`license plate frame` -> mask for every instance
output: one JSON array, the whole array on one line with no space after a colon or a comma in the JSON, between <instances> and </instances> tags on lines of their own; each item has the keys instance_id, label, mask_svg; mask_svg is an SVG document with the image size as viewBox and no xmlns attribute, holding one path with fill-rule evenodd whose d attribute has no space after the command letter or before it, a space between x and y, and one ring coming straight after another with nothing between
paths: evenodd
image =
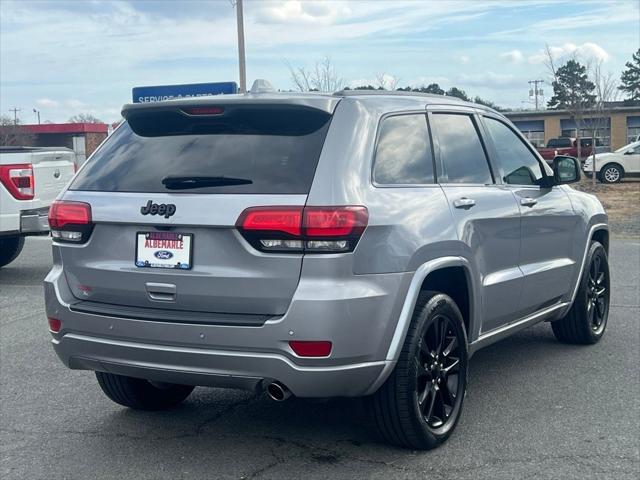
<instances>
[{"instance_id":1,"label":"license plate frame","mask_svg":"<svg viewBox=\"0 0 640 480\"><path fill-rule=\"evenodd\" d=\"M134 265L138 268L147 268L173 270L191 270L193 266L193 253L194 235L190 233L158 231L136 231L136 238L134 256ZM163 246L152 246L141 245L141 241L145 242L147 240L155 240L163 243ZM172 246L171 242L182 242L183 248L187 252L181 252L179 248ZM171 263L171 260L177 256L178 263ZM160 253L166 251L169 255Z\"/></svg>"}]
</instances>

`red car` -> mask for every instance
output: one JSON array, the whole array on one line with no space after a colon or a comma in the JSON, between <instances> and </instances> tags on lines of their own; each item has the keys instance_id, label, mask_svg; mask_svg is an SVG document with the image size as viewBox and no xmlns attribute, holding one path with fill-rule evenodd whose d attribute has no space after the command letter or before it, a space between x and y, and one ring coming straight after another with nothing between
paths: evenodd
<instances>
[{"instance_id":1,"label":"red car","mask_svg":"<svg viewBox=\"0 0 640 480\"><path fill-rule=\"evenodd\" d=\"M565 155L578 158L577 143L576 138L566 137L559 137L561 138L550 139L548 142L546 147L538 148L538 151L545 160L552 161L555 156L560 155ZM580 159L582 160L591 155L593 146L593 139L589 138L583 138L579 140L581 144Z\"/></svg>"}]
</instances>

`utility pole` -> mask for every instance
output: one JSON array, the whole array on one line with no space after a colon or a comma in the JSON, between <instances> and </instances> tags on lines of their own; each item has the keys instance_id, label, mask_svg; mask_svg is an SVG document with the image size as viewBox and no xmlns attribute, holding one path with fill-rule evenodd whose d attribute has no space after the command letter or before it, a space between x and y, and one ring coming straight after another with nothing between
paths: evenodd
<instances>
[{"instance_id":1,"label":"utility pole","mask_svg":"<svg viewBox=\"0 0 640 480\"><path fill-rule=\"evenodd\" d=\"M535 79L537 80L532 80L528 82L531 86L532 84L534 89L530 90L530 97L531 96L534 96L535 105L535 109L537 112L538 108L538 95L542 96L543 95L543 91L542 89L538 89L538 84L542 84L545 83L544 80L540 79ZM532 95L531 94L532 92L534 94Z\"/></svg>"},{"instance_id":2,"label":"utility pole","mask_svg":"<svg viewBox=\"0 0 640 480\"><path fill-rule=\"evenodd\" d=\"M15 106L13 109L9 109L10 112L11 110L14 114L14 125L17 125L17 112L21 111L21 109L17 109Z\"/></svg>"},{"instance_id":3,"label":"utility pole","mask_svg":"<svg viewBox=\"0 0 640 480\"><path fill-rule=\"evenodd\" d=\"M236 0L235 4L236 8L237 18L238 50L239 58L239 67L240 93L246 93L246 75L245 52L243 17L243 0Z\"/></svg>"}]
</instances>

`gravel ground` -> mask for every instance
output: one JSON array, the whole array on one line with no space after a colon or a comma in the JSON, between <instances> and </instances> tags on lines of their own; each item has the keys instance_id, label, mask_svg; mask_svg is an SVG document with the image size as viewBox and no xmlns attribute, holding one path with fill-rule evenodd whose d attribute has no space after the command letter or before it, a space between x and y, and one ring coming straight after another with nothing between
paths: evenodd
<instances>
[{"instance_id":1,"label":"gravel ground","mask_svg":"<svg viewBox=\"0 0 640 480\"><path fill-rule=\"evenodd\" d=\"M616 184L604 184L597 181L594 187L591 179L583 177L581 181L573 186L576 189L596 195L602 203L609 216L610 227L611 231L615 236L640 239L640 180L636 179L626 179L620 183Z\"/></svg>"}]
</instances>

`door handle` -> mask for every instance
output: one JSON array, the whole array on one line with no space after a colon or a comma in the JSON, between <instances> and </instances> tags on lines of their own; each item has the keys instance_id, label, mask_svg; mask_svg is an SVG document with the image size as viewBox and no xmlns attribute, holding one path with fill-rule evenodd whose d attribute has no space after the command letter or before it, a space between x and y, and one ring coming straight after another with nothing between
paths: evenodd
<instances>
[{"instance_id":1,"label":"door handle","mask_svg":"<svg viewBox=\"0 0 640 480\"><path fill-rule=\"evenodd\" d=\"M464 209L468 209L474 206L475 206L475 200L469 198L463 197L462 198L454 200L453 204L455 208Z\"/></svg>"},{"instance_id":2,"label":"door handle","mask_svg":"<svg viewBox=\"0 0 640 480\"><path fill-rule=\"evenodd\" d=\"M538 203L537 199L530 197L525 197L520 199L520 204L523 206L532 207Z\"/></svg>"},{"instance_id":3,"label":"door handle","mask_svg":"<svg viewBox=\"0 0 640 480\"><path fill-rule=\"evenodd\" d=\"M148 295L151 300L169 302L174 302L176 298L176 294L177 290L175 285L173 284L157 283L149 282L145 284Z\"/></svg>"}]
</instances>

